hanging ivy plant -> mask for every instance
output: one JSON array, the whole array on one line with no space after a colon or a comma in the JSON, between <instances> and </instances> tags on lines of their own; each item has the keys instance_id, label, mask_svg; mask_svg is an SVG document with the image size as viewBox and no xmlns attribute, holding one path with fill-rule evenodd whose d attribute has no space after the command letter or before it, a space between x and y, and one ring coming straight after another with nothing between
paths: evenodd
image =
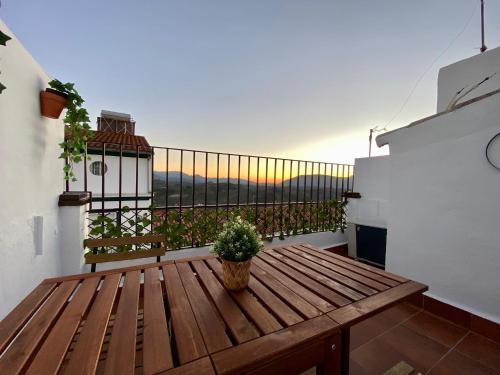
<instances>
[{"instance_id":1,"label":"hanging ivy plant","mask_svg":"<svg viewBox=\"0 0 500 375\"><path fill-rule=\"evenodd\" d=\"M84 100L75 88L73 83L63 83L56 79L49 82L49 86L53 89L67 95L66 107L67 111L63 120L65 124L65 138L63 142L59 144L63 152L58 157L67 161L64 167L65 180L77 181L73 169L74 164L80 162L85 159L90 159L87 154L87 141L91 139L93 134L89 124L90 120L87 110L82 107Z\"/></svg>"}]
</instances>

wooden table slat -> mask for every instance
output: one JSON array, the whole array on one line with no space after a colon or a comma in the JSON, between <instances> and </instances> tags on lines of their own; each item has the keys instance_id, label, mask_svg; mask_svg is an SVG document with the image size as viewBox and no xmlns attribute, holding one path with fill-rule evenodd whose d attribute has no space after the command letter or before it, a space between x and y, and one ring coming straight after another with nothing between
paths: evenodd
<instances>
[{"instance_id":1,"label":"wooden table slat","mask_svg":"<svg viewBox=\"0 0 500 375\"><path fill-rule=\"evenodd\" d=\"M96 369L99 356L117 291L121 277L121 273L115 273L105 277L98 293L87 317L86 322L81 331L79 338L74 347L69 360L67 367L65 367L65 373L73 375L94 374Z\"/></svg>"},{"instance_id":2,"label":"wooden table slat","mask_svg":"<svg viewBox=\"0 0 500 375\"><path fill-rule=\"evenodd\" d=\"M247 289L244 290L230 293L239 305L247 314L264 334L267 334L283 328L283 326L277 321L278 320L265 309ZM213 258L211 259L207 259L207 263L216 274L221 281L223 277L222 265L217 259Z\"/></svg>"},{"instance_id":3,"label":"wooden table slat","mask_svg":"<svg viewBox=\"0 0 500 375\"><path fill-rule=\"evenodd\" d=\"M174 367L171 351L170 340L166 318L163 297L163 293L159 273L159 268L147 268L144 272L144 320L143 343L143 375L151 375L167 370Z\"/></svg>"},{"instance_id":4,"label":"wooden table slat","mask_svg":"<svg viewBox=\"0 0 500 375\"><path fill-rule=\"evenodd\" d=\"M191 304L191 307L195 316L209 353L221 350L232 346L230 339L226 334L226 329L225 324L215 308L207 297L188 263L177 263L176 266L181 279Z\"/></svg>"},{"instance_id":5,"label":"wooden table slat","mask_svg":"<svg viewBox=\"0 0 500 375\"><path fill-rule=\"evenodd\" d=\"M211 296L220 314L223 318L232 334L239 344L240 343L259 337L257 330L253 327L227 292L203 261L198 260L192 262L192 263L196 270L206 289Z\"/></svg>"},{"instance_id":6,"label":"wooden table slat","mask_svg":"<svg viewBox=\"0 0 500 375\"><path fill-rule=\"evenodd\" d=\"M39 285L14 308L4 319L0 321L0 355L6 347L17 334L23 326L48 297L56 287L57 283L47 283Z\"/></svg>"},{"instance_id":7,"label":"wooden table slat","mask_svg":"<svg viewBox=\"0 0 500 375\"><path fill-rule=\"evenodd\" d=\"M129 374L134 374L135 367L137 321L141 272L138 270L130 271L125 274L125 278L119 300L107 355L105 370L105 375L120 374L126 375Z\"/></svg>"},{"instance_id":8,"label":"wooden table slat","mask_svg":"<svg viewBox=\"0 0 500 375\"><path fill-rule=\"evenodd\" d=\"M338 261L343 265L348 264L355 267L353 270L360 269L371 272L372 274L376 274L383 277L382 279L378 278L380 282L389 283L389 285L394 286L400 283L408 282L408 279L377 268L361 262L330 252L320 249L318 249L306 244L302 244L298 246L309 248L320 252L333 258Z\"/></svg>"},{"instance_id":9,"label":"wooden table slat","mask_svg":"<svg viewBox=\"0 0 500 375\"><path fill-rule=\"evenodd\" d=\"M289 288L306 301L321 311L324 312L330 311L336 308L335 306L303 286L285 274L266 263L262 259L255 257L252 262L252 266L251 270L257 278L264 272L271 279L275 279L283 285Z\"/></svg>"},{"instance_id":10,"label":"wooden table slat","mask_svg":"<svg viewBox=\"0 0 500 375\"><path fill-rule=\"evenodd\" d=\"M199 329L181 280L177 270L176 265L172 263L162 267L165 285L167 293L176 345L180 364L183 364L207 355L207 351L203 339L202 335Z\"/></svg>"},{"instance_id":11,"label":"wooden table slat","mask_svg":"<svg viewBox=\"0 0 500 375\"><path fill-rule=\"evenodd\" d=\"M357 291L338 282L330 277L325 276L316 270L315 264L305 259L296 256L292 253L288 253L282 249L279 248L269 252L270 254L286 264L301 272L311 278L332 289L350 300L355 301L363 298L366 296Z\"/></svg>"},{"instance_id":12,"label":"wooden table slat","mask_svg":"<svg viewBox=\"0 0 500 375\"><path fill-rule=\"evenodd\" d=\"M332 258L318 251L309 249L304 247L292 246L293 251L302 256L325 267L359 282L379 291L388 290L390 286L375 280L373 278L367 277L343 267L339 266ZM376 277L375 278L379 278L379 275L372 275ZM400 285L397 282L396 285Z\"/></svg>"},{"instance_id":13,"label":"wooden table slat","mask_svg":"<svg viewBox=\"0 0 500 375\"><path fill-rule=\"evenodd\" d=\"M252 275L258 279L261 283L278 295L291 306L298 311L308 319L312 318L321 314L321 311L305 300L293 291L263 270L252 264L251 271Z\"/></svg>"},{"instance_id":14,"label":"wooden table slat","mask_svg":"<svg viewBox=\"0 0 500 375\"><path fill-rule=\"evenodd\" d=\"M266 252L258 255L258 257L295 280L299 283L313 291L336 306L343 306L351 303L351 301L338 293L318 282L310 278L293 268L288 266Z\"/></svg>"},{"instance_id":15,"label":"wooden table slat","mask_svg":"<svg viewBox=\"0 0 500 375\"><path fill-rule=\"evenodd\" d=\"M17 374L21 372L35 349L56 319L59 313L64 307L68 299L78 284L78 280L73 282L61 284L57 288L40 308L35 315L26 325L19 334L14 341L3 354L0 358L0 374Z\"/></svg>"},{"instance_id":16,"label":"wooden table slat","mask_svg":"<svg viewBox=\"0 0 500 375\"><path fill-rule=\"evenodd\" d=\"M61 365L75 333L79 326L84 315L87 310L99 284L100 277L85 279L80 286L38 352L35 358L29 368L27 374L37 375L50 374L56 374Z\"/></svg>"},{"instance_id":17,"label":"wooden table slat","mask_svg":"<svg viewBox=\"0 0 500 375\"><path fill-rule=\"evenodd\" d=\"M340 283L366 296L376 294L378 291L375 289L371 288L366 285L355 280L330 269L308 258L308 254L300 254L300 252L292 247L288 247L283 249L278 249L277 251L286 256L328 277L335 281Z\"/></svg>"},{"instance_id":18,"label":"wooden table slat","mask_svg":"<svg viewBox=\"0 0 500 375\"><path fill-rule=\"evenodd\" d=\"M365 319L382 310L390 307L400 301L407 298L412 295L426 291L428 288L424 285L413 281L409 281L395 287L351 304L338 309L329 313L327 315L339 324L345 326L350 326L358 322L362 319Z\"/></svg>"}]
</instances>

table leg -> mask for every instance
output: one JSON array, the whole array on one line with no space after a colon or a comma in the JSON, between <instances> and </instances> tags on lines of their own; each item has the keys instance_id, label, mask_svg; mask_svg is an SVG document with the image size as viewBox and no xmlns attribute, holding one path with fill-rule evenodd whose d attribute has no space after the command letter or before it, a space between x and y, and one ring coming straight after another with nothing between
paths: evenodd
<instances>
[{"instance_id":1,"label":"table leg","mask_svg":"<svg viewBox=\"0 0 500 375\"><path fill-rule=\"evenodd\" d=\"M344 375L348 375L349 373L350 346L350 328L348 327L341 330L341 339L340 370L340 374Z\"/></svg>"},{"instance_id":2,"label":"table leg","mask_svg":"<svg viewBox=\"0 0 500 375\"><path fill-rule=\"evenodd\" d=\"M337 334L325 340L324 352L324 362L320 364L316 367L316 375L336 375L340 373L340 356L341 352L340 343L341 339L338 333Z\"/></svg>"}]
</instances>

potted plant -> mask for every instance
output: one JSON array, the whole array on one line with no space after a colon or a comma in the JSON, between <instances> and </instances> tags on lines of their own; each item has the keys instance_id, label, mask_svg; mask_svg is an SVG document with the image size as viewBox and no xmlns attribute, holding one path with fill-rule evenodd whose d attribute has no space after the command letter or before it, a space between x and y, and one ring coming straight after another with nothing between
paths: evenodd
<instances>
[{"instance_id":1,"label":"potted plant","mask_svg":"<svg viewBox=\"0 0 500 375\"><path fill-rule=\"evenodd\" d=\"M40 102L41 112L42 116L54 119L58 119L60 116L62 111L65 107L68 99L68 94L64 92L52 88L48 88L44 91L40 91Z\"/></svg>"},{"instance_id":2,"label":"potted plant","mask_svg":"<svg viewBox=\"0 0 500 375\"><path fill-rule=\"evenodd\" d=\"M222 259L223 281L227 289L232 290L240 290L245 288L248 284L250 273L251 259L264 247L260 236L256 231L255 227L246 221L242 220L239 216L225 223L223 228L215 240L212 251Z\"/></svg>"},{"instance_id":3,"label":"potted plant","mask_svg":"<svg viewBox=\"0 0 500 375\"><path fill-rule=\"evenodd\" d=\"M59 157L67 161L64 167L65 177L66 180L77 181L73 170L73 165L80 162L85 159L89 159L87 155L87 142L94 136L89 124L90 120L87 110L82 107L84 100L75 88L73 83L63 83L56 79L49 82L50 89L48 88L45 94L52 94L66 97L64 104L67 110L64 118L65 128L65 138L63 142L58 145L63 149Z\"/></svg>"}]
</instances>

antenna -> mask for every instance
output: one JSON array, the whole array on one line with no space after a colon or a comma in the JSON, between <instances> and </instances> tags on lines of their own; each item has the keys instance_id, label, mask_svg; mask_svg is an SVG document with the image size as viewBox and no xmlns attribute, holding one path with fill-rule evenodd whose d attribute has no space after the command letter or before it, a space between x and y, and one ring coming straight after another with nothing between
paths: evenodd
<instances>
[{"instance_id":1,"label":"antenna","mask_svg":"<svg viewBox=\"0 0 500 375\"><path fill-rule=\"evenodd\" d=\"M369 157L371 157L371 153L372 143L373 133L375 133L385 131L387 130L386 127L380 128L378 126L374 126L376 127L370 129L369 140Z\"/></svg>"},{"instance_id":2,"label":"antenna","mask_svg":"<svg viewBox=\"0 0 500 375\"><path fill-rule=\"evenodd\" d=\"M484 52L487 50L487 46L485 45L485 41L484 22L484 0L481 0L481 46L480 50L482 54Z\"/></svg>"}]
</instances>

